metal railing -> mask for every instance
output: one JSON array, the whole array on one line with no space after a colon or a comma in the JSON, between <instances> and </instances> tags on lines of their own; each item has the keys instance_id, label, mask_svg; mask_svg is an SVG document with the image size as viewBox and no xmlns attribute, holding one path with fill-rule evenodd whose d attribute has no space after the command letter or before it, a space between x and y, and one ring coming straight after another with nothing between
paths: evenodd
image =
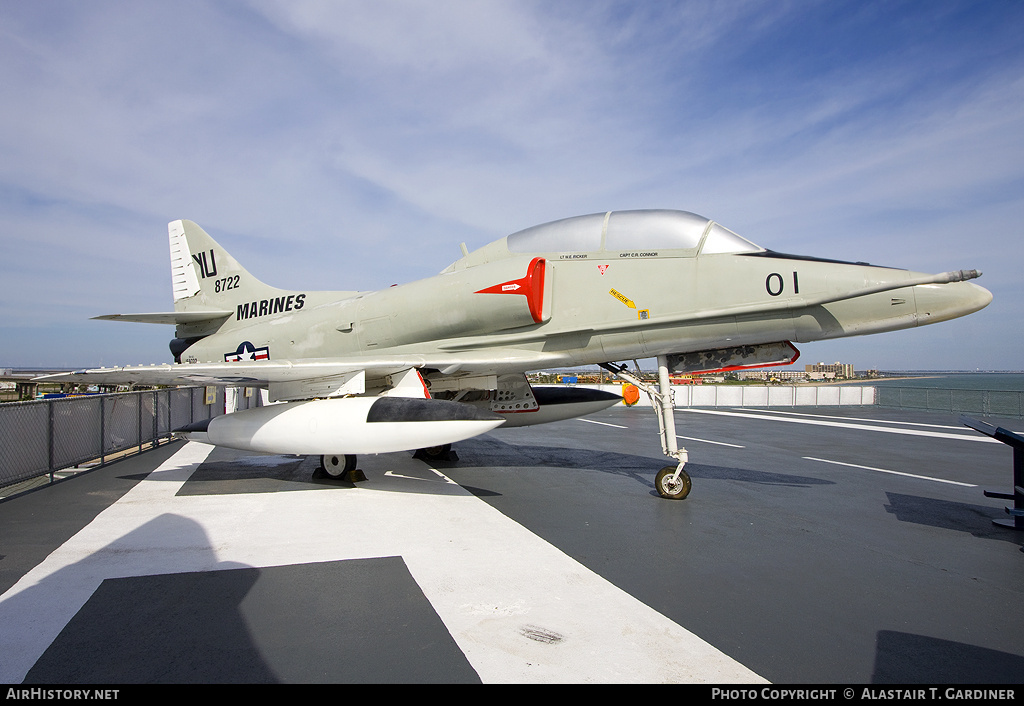
<instances>
[{"instance_id":1,"label":"metal railing","mask_svg":"<svg viewBox=\"0 0 1024 706\"><path fill-rule=\"evenodd\" d=\"M184 387L158 390L58 398L0 404L0 487L50 474L51 480L56 471L92 462L104 463L109 456L133 449L140 451L148 444L154 447L173 430L191 422L224 414L225 388ZM246 406L249 398L241 398L239 407Z\"/></svg>"},{"instance_id":2,"label":"metal railing","mask_svg":"<svg viewBox=\"0 0 1024 706\"><path fill-rule=\"evenodd\" d=\"M876 402L878 406L941 412L974 414L984 416L1017 418L1024 417L1024 392L1008 390L982 390L877 386Z\"/></svg>"},{"instance_id":3,"label":"metal railing","mask_svg":"<svg viewBox=\"0 0 1024 706\"><path fill-rule=\"evenodd\" d=\"M861 387L832 385L828 386L762 385L719 385L707 383L699 385L672 385L673 399L675 407L696 407L741 406L764 407L791 406L871 405L875 403L874 387ZM584 384L577 387L603 390L622 394L622 384ZM638 406L650 406L650 399L641 393Z\"/></svg>"},{"instance_id":4,"label":"metal railing","mask_svg":"<svg viewBox=\"0 0 1024 706\"><path fill-rule=\"evenodd\" d=\"M255 390L191 387L50 399L0 404L0 487L54 473L86 463L105 463L108 457L134 448L141 452L147 444L155 447L175 429L195 421L262 404ZM876 405L886 407L998 417L1024 417L1024 391L1007 391L871 386L749 386L699 385L673 387L677 407Z\"/></svg>"}]
</instances>

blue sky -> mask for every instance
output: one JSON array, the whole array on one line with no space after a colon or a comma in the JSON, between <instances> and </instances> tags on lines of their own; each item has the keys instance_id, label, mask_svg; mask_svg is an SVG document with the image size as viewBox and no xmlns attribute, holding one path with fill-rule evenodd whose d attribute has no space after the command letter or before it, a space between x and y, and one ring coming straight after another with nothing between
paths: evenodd
<instances>
[{"instance_id":1,"label":"blue sky","mask_svg":"<svg viewBox=\"0 0 1024 706\"><path fill-rule=\"evenodd\" d=\"M458 257L460 241L473 248L525 227L573 215L617 209L673 208L698 212L773 250L937 272L977 267L996 299L987 309L963 319L908 331L802 345L802 362L843 360L861 369L1024 369L1022 224L1024 200L1024 2L782 2L656 2L427 0L170 2L41 0L0 0L0 367L117 365L168 361L172 327L88 321L101 313L169 310L171 306L166 223L182 217L197 221L263 281L289 289L374 289L435 274Z\"/></svg>"}]
</instances>

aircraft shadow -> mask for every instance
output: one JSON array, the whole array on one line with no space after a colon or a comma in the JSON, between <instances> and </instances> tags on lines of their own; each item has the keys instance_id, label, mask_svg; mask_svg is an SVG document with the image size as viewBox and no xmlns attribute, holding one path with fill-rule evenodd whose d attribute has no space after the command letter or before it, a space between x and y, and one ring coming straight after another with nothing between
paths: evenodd
<instances>
[{"instance_id":1,"label":"aircraft shadow","mask_svg":"<svg viewBox=\"0 0 1024 706\"><path fill-rule=\"evenodd\" d=\"M311 486L336 487L341 483L351 488L352 484L323 478L316 472L319 465L319 458L287 455L263 455L216 448L210 455L191 475L178 492L178 496L245 494L280 492L291 490L310 490Z\"/></svg>"},{"instance_id":2,"label":"aircraft shadow","mask_svg":"<svg viewBox=\"0 0 1024 706\"><path fill-rule=\"evenodd\" d=\"M653 489L653 478L659 469L670 463L668 458L655 459L651 457L603 450L548 446L511 444L486 434L463 442L458 447L458 462L437 461L433 464L437 469L454 468L470 469L475 466L492 467L537 467L563 469L584 469L633 479ZM693 479L727 480L771 486L806 487L817 485L832 485L833 481L818 478L756 470L688 463L686 469Z\"/></svg>"},{"instance_id":3,"label":"aircraft shadow","mask_svg":"<svg viewBox=\"0 0 1024 706\"><path fill-rule=\"evenodd\" d=\"M899 521L968 533L975 537L998 540L1019 544L1022 538L1020 533L1013 530L992 525L991 520L1006 517L1002 513L988 506L942 500L918 496L887 492L889 503L884 506L887 512L896 516Z\"/></svg>"},{"instance_id":4,"label":"aircraft shadow","mask_svg":"<svg viewBox=\"0 0 1024 706\"><path fill-rule=\"evenodd\" d=\"M196 562L206 550L210 565L224 570L216 592L181 605L182 591L170 581L153 591L155 577L145 576L103 580L38 658L25 676L24 684L52 683L162 683L193 680L197 682L250 681L257 684L277 681L252 644L246 625L236 609L255 581L258 570L240 564L217 564L205 532L195 521L165 513L78 562L58 570L34 586L3 602L4 614L28 617L40 612L51 613L55 598L63 595L65 586L79 586L83 576L95 575L97 563L150 543L153 537L174 537L177 544L194 548ZM227 669L221 659L211 659L204 642L212 624L216 626L222 645L231 651ZM196 574L178 574L184 579Z\"/></svg>"},{"instance_id":5,"label":"aircraft shadow","mask_svg":"<svg viewBox=\"0 0 1024 706\"><path fill-rule=\"evenodd\" d=\"M568 447L512 444L487 435L460 442L451 458L431 459L424 462L441 472L453 469L470 471L474 468L536 468L589 470L631 479L653 490L653 476L668 460L618 452ZM319 456L262 455L217 448L182 485L177 496L246 494L283 492L296 490L354 488L357 483L327 477L319 468ZM832 481L812 477L747 469L691 463L686 468L693 479L712 479L781 487L809 487L815 485L831 485ZM455 487L444 483L417 483L412 481L439 480L427 474L420 478L412 478L410 482L390 484L385 488L377 484L376 489L394 492L440 494L451 492ZM380 469L371 466L387 466L386 454L376 457L385 461L358 465L365 468L371 481ZM479 496L496 495L493 490L465 485L466 489Z\"/></svg>"},{"instance_id":6,"label":"aircraft shadow","mask_svg":"<svg viewBox=\"0 0 1024 706\"><path fill-rule=\"evenodd\" d=\"M458 487L417 464L410 471L408 458L396 458L394 464L388 461L397 454L384 454L368 457L357 464L357 469L364 474L364 481L332 478L319 468L319 456L259 455L227 449L215 449L209 458L199 466L177 492L177 496L234 495L296 491L354 489L367 479L371 482L385 474L393 476L394 483L374 484L373 488L379 491L427 494L449 494L457 491Z\"/></svg>"},{"instance_id":7,"label":"aircraft shadow","mask_svg":"<svg viewBox=\"0 0 1024 706\"><path fill-rule=\"evenodd\" d=\"M876 654L872 680L873 684L925 684L938 685L964 683L969 684L1020 684L1020 676L1024 671L1024 657L1017 655L958 642L902 632L882 630L878 632L876 640ZM938 692L938 699L944 696L943 689Z\"/></svg>"},{"instance_id":8,"label":"aircraft shadow","mask_svg":"<svg viewBox=\"0 0 1024 706\"><path fill-rule=\"evenodd\" d=\"M35 631L34 615L51 615L69 587L80 587L106 573L119 577L99 579L99 584L74 613L25 674L25 684L262 683L479 683L480 679L413 578L401 557L341 560L259 568L233 562L218 562L205 530L193 520L166 513L0 604L4 630ZM143 575L124 576L125 568ZM138 557L126 566L125 556Z\"/></svg>"}]
</instances>

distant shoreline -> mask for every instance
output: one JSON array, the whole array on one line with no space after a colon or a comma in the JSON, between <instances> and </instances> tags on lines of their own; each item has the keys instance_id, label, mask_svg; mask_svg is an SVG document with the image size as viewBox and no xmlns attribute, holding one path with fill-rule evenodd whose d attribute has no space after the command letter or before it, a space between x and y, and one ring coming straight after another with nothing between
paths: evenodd
<instances>
[{"instance_id":1,"label":"distant shoreline","mask_svg":"<svg viewBox=\"0 0 1024 706\"><path fill-rule=\"evenodd\" d=\"M930 375L918 375L890 376L871 378L846 379L839 381L830 381L820 382L820 384L839 384L860 383L871 383L879 381L898 380L906 380L929 379L939 378L948 376L945 374L932 374ZM819 384L817 380L816 382L810 384Z\"/></svg>"},{"instance_id":2,"label":"distant shoreline","mask_svg":"<svg viewBox=\"0 0 1024 706\"><path fill-rule=\"evenodd\" d=\"M785 380L779 381L781 384L801 386L824 386L858 384L872 384L879 381L900 380L910 380L931 379L945 377L942 373L933 375L918 375L882 377L876 378L863 378L832 380L821 380L811 381L803 380L799 381ZM745 384L761 385L766 384L773 384L767 380L745 380L737 382ZM709 381L702 381L702 384L717 384Z\"/></svg>"}]
</instances>

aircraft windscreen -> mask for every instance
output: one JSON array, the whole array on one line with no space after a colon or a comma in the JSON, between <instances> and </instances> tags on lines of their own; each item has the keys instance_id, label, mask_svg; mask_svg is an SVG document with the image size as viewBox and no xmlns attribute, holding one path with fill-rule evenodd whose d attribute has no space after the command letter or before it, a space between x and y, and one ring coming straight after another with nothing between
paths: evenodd
<instances>
[{"instance_id":1,"label":"aircraft windscreen","mask_svg":"<svg viewBox=\"0 0 1024 706\"><path fill-rule=\"evenodd\" d=\"M695 255L706 232L702 253L712 254L725 253L758 252L764 250L705 217L690 212L671 210L634 210L592 214L565 219L532 227L507 236L507 247L511 253L577 252L594 252L602 249L602 233L606 216L608 223L604 238L603 249L611 251L644 251L687 250L689 256Z\"/></svg>"},{"instance_id":2,"label":"aircraft windscreen","mask_svg":"<svg viewBox=\"0 0 1024 706\"><path fill-rule=\"evenodd\" d=\"M532 227L509 235L507 239L507 245L510 252L516 253L556 252L569 251L581 252L600 250L602 231L605 213L599 213L565 219Z\"/></svg>"},{"instance_id":3,"label":"aircraft windscreen","mask_svg":"<svg viewBox=\"0 0 1024 706\"><path fill-rule=\"evenodd\" d=\"M712 223L700 254L719 254L730 253L761 252L763 249L722 226L717 223Z\"/></svg>"},{"instance_id":4,"label":"aircraft windscreen","mask_svg":"<svg viewBox=\"0 0 1024 706\"><path fill-rule=\"evenodd\" d=\"M694 249L698 246L709 220L701 216L688 212L669 210L640 210L613 212L610 216L606 239L606 250L631 250Z\"/></svg>"}]
</instances>

